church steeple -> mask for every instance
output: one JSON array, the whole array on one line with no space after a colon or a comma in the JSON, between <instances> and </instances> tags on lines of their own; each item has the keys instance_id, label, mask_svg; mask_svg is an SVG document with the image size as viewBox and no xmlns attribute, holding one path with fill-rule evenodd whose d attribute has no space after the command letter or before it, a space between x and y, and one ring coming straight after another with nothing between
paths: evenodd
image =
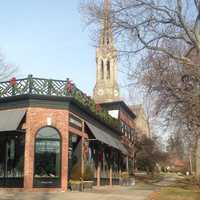
<instances>
[{"instance_id":1,"label":"church steeple","mask_svg":"<svg viewBox=\"0 0 200 200\"><path fill-rule=\"evenodd\" d=\"M104 0L103 7L102 28L100 32L99 45L99 46L96 51L96 84L94 90L94 100L98 103L108 102L115 101L119 100L119 90L117 82L117 51L114 46L111 17L111 4L110 0Z\"/></svg>"},{"instance_id":2,"label":"church steeple","mask_svg":"<svg viewBox=\"0 0 200 200\"><path fill-rule=\"evenodd\" d=\"M109 45L112 43L113 39L111 23L110 14L110 10L111 6L110 4L110 0L104 0L104 4L103 7L104 7L103 11L102 28L100 38L100 46Z\"/></svg>"}]
</instances>

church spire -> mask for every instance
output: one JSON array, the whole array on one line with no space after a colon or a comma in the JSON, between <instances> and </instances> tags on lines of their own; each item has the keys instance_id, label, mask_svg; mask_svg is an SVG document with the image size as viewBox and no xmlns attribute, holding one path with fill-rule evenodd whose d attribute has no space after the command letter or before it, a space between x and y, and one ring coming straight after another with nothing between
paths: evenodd
<instances>
[{"instance_id":1,"label":"church spire","mask_svg":"<svg viewBox=\"0 0 200 200\"><path fill-rule=\"evenodd\" d=\"M110 16L111 4L110 0L104 0L103 7L103 18L102 23L103 21L102 28L100 38L100 46L109 45L112 43L113 37L112 32L112 28Z\"/></svg>"},{"instance_id":2,"label":"church spire","mask_svg":"<svg viewBox=\"0 0 200 200\"><path fill-rule=\"evenodd\" d=\"M94 90L94 99L96 103L100 103L116 101L119 100L119 88L117 82L117 52L114 46L111 18L111 0L104 0L103 5L102 27L100 34L99 42L99 46L96 51L96 84Z\"/></svg>"},{"instance_id":3,"label":"church spire","mask_svg":"<svg viewBox=\"0 0 200 200\"><path fill-rule=\"evenodd\" d=\"M110 8L110 0L104 0L104 13L105 11L108 15L109 14Z\"/></svg>"}]
</instances>

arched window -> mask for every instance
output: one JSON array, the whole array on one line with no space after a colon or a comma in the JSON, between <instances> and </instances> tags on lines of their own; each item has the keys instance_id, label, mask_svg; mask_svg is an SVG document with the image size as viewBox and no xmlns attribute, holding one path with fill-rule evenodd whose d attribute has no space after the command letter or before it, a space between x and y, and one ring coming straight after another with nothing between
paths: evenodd
<instances>
[{"instance_id":1,"label":"arched window","mask_svg":"<svg viewBox=\"0 0 200 200\"><path fill-rule=\"evenodd\" d=\"M106 39L107 43L108 46L110 42L110 36L109 38L110 35L108 31L107 34L107 38L106 36L107 41Z\"/></svg>"},{"instance_id":2,"label":"arched window","mask_svg":"<svg viewBox=\"0 0 200 200\"><path fill-rule=\"evenodd\" d=\"M110 79L110 61L107 61L107 79Z\"/></svg>"},{"instance_id":3,"label":"arched window","mask_svg":"<svg viewBox=\"0 0 200 200\"><path fill-rule=\"evenodd\" d=\"M107 44L109 44L109 38L107 38Z\"/></svg>"},{"instance_id":4,"label":"arched window","mask_svg":"<svg viewBox=\"0 0 200 200\"><path fill-rule=\"evenodd\" d=\"M101 61L101 78L103 81L104 77L104 63L102 59Z\"/></svg>"},{"instance_id":5,"label":"arched window","mask_svg":"<svg viewBox=\"0 0 200 200\"><path fill-rule=\"evenodd\" d=\"M34 168L35 166L34 175L34 186L39 187L59 187L60 185L60 179L61 157L61 141L59 132L54 128L52 127L44 127L38 131L35 141L35 163Z\"/></svg>"}]
</instances>

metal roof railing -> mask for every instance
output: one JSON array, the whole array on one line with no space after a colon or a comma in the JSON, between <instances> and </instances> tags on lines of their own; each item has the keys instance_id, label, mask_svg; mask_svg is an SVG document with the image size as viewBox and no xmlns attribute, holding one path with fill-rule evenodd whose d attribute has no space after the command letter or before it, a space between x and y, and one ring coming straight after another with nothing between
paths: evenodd
<instances>
[{"instance_id":1,"label":"metal roof railing","mask_svg":"<svg viewBox=\"0 0 200 200\"><path fill-rule=\"evenodd\" d=\"M31 75L30 75L26 78L20 79L12 78L11 80L4 82L0 82L0 99L5 98L24 95L32 95L47 96L68 97L72 97L79 105L88 110L94 114L101 120L108 125L118 130L120 130L120 125L119 121L111 117L106 110L100 107L100 105L96 105L94 101L91 97L88 96L75 86L70 79L66 79L66 81L60 80L46 79L40 78L36 78Z\"/></svg>"}]
</instances>

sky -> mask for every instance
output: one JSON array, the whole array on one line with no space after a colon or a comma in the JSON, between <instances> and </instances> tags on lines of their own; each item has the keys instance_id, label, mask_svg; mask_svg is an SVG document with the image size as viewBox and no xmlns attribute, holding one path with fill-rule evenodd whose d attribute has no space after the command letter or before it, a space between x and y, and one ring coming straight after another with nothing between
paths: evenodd
<instances>
[{"instance_id":1,"label":"sky","mask_svg":"<svg viewBox=\"0 0 200 200\"><path fill-rule=\"evenodd\" d=\"M0 0L0 53L2 53L6 60L6 62L17 66L17 71L14 76L21 78L27 77L30 74L36 77L57 79L64 80L69 78L83 91L89 95L92 95L96 77L96 70L95 57L96 51L89 36L90 34L79 11L80 0ZM123 73L119 73L119 84L121 85L125 84L127 77ZM121 90L121 95L123 100L127 100L127 93L126 88ZM133 92L137 103L141 103L137 91ZM120 63L119 64L119 68L121 68Z\"/></svg>"},{"instance_id":2,"label":"sky","mask_svg":"<svg viewBox=\"0 0 200 200\"><path fill-rule=\"evenodd\" d=\"M92 45L92 41L90 40L88 31L79 12L79 0L0 0L1 5L0 16L0 50L5 58L7 63L13 64L18 67L17 73L17 77L25 77L29 74L32 74L36 77L59 79L66 80L64 79L69 78L75 82L78 87L90 95L91 95L95 82L96 73L95 58L95 49Z\"/></svg>"}]
</instances>

